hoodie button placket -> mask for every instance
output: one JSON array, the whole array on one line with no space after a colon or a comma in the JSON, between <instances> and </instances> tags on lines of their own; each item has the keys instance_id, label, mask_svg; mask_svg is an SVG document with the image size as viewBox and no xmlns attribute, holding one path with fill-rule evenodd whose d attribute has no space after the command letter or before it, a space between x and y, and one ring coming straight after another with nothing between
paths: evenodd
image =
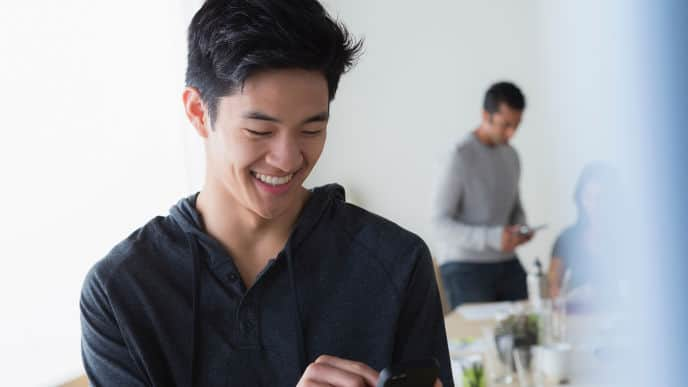
<instances>
[{"instance_id":1,"label":"hoodie button placket","mask_svg":"<svg viewBox=\"0 0 688 387\"><path fill-rule=\"evenodd\" d=\"M255 312L253 311L251 307L246 307L242 320L240 324L243 334L250 334L254 330L257 323L256 318Z\"/></svg>"},{"instance_id":2,"label":"hoodie button placket","mask_svg":"<svg viewBox=\"0 0 688 387\"><path fill-rule=\"evenodd\" d=\"M229 270L223 273L226 285L232 292L235 296L240 297L245 291L241 278L238 273L232 270Z\"/></svg>"}]
</instances>

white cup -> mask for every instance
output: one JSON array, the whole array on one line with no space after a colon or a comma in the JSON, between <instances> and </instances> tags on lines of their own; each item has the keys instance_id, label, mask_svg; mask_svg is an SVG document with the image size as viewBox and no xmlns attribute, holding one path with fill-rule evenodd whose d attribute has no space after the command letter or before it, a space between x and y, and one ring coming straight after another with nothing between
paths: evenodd
<instances>
[{"instance_id":1,"label":"white cup","mask_svg":"<svg viewBox=\"0 0 688 387\"><path fill-rule=\"evenodd\" d=\"M563 343L540 346L536 346L532 347L536 369L542 373L548 380L558 383L568 381L570 377L571 361L571 345Z\"/></svg>"}]
</instances>

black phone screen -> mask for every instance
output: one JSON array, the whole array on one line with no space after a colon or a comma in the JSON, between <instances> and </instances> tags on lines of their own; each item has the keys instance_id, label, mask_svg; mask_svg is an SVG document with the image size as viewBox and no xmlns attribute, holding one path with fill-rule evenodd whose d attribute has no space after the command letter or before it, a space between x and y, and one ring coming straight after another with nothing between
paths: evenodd
<instances>
[{"instance_id":1,"label":"black phone screen","mask_svg":"<svg viewBox=\"0 0 688 387\"><path fill-rule=\"evenodd\" d=\"M439 375L439 366L436 359L426 359L426 360L402 363L386 368L381 372L377 387L433 387L435 381Z\"/></svg>"}]
</instances>

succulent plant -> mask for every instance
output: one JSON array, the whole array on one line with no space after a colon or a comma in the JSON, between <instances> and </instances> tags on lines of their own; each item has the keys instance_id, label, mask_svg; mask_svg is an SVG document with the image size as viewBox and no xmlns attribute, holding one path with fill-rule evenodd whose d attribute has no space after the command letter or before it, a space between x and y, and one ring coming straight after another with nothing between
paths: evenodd
<instances>
[{"instance_id":1,"label":"succulent plant","mask_svg":"<svg viewBox=\"0 0 688 387\"><path fill-rule=\"evenodd\" d=\"M484 373L484 368L482 363L473 363L467 367L463 367L463 387L485 387L486 383L486 379Z\"/></svg>"},{"instance_id":2,"label":"succulent plant","mask_svg":"<svg viewBox=\"0 0 688 387\"><path fill-rule=\"evenodd\" d=\"M518 314L511 315L499 321L496 326L494 331L495 337L495 342L500 360L505 363L511 358L509 351L511 351L515 348L527 348L538 344L539 320L537 314ZM506 341L503 339L511 336L514 341ZM526 359L526 363L529 364L530 359ZM511 345L504 345L505 342Z\"/></svg>"}]
</instances>

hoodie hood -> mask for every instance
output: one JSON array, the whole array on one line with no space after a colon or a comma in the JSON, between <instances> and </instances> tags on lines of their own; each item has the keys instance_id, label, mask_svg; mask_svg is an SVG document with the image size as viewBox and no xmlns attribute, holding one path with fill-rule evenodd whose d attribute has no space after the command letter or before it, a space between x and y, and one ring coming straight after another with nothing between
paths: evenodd
<instances>
[{"instance_id":1,"label":"hoodie hood","mask_svg":"<svg viewBox=\"0 0 688 387\"><path fill-rule=\"evenodd\" d=\"M336 202L345 202L345 190L340 184L330 184L310 189L311 194L298 217L291 235L287 243L295 247L306 239L313 227L315 227L322 215ZM183 199L170 209L171 216L185 234L192 236L204 246L207 250L211 251L217 248L223 249L219 242L206 232L201 215L196 208L197 193Z\"/></svg>"}]
</instances>

